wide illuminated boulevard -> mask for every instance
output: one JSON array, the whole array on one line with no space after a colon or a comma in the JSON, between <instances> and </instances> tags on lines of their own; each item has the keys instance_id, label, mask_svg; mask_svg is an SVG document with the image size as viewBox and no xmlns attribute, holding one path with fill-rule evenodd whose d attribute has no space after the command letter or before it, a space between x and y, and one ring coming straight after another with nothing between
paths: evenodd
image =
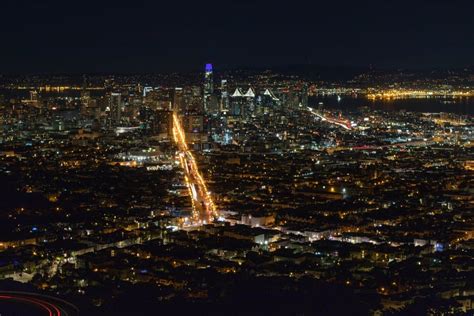
<instances>
[{"instance_id":1,"label":"wide illuminated boulevard","mask_svg":"<svg viewBox=\"0 0 474 316\"><path fill-rule=\"evenodd\" d=\"M188 187L192 203L193 213L192 219L186 222L185 225L198 226L212 222L216 218L218 214L210 193L207 188L205 181L200 172L194 156L188 147L184 131L179 117L177 113L173 113L173 136L179 150L178 156L182 167L185 173L185 180Z\"/></svg>"}]
</instances>

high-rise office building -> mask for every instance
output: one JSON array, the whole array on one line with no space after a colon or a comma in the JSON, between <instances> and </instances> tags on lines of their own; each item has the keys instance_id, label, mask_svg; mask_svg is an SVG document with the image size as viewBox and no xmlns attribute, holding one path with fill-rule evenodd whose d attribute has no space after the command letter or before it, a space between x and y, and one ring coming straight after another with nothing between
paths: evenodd
<instances>
[{"instance_id":1,"label":"high-rise office building","mask_svg":"<svg viewBox=\"0 0 474 316\"><path fill-rule=\"evenodd\" d=\"M227 113L229 110L230 109L229 104L229 95L227 85L227 81L228 80L225 79L221 80L221 84L220 88L221 92L221 96L220 111L224 113Z\"/></svg>"},{"instance_id":2,"label":"high-rise office building","mask_svg":"<svg viewBox=\"0 0 474 316\"><path fill-rule=\"evenodd\" d=\"M308 85L305 83L304 82L301 92L301 104L303 107L307 107L308 105Z\"/></svg>"},{"instance_id":3,"label":"high-rise office building","mask_svg":"<svg viewBox=\"0 0 474 316\"><path fill-rule=\"evenodd\" d=\"M184 92L183 88L179 87L176 87L173 94L173 110L176 111L182 111L184 110L183 101L184 96Z\"/></svg>"},{"instance_id":4,"label":"high-rise office building","mask_svg":"<svg viewBox=\"0 0 474 316\"><path fill-rule=\"evenodd\" d=\"M115 126L119 125L121 120L122 104L121 94L119 93L111 93L109 97L109 101L110 119L113 126Z\"/></svg>"},{"instance_id":5,"label":"high-rise office building","mask_svg":"<svg viewBox=\"0 0 474 316\"><path fill-rule=\"evenodd\" d=\"M234 92L231 96L230 107L230 115L233 116L243 116L244 109L245 99L242 92L239 88L236 88Z\"/></svg>"},{"instance_id":6,"label":"high-rise office building","mask_svg":"<svg viewBox=\"0 0 474 316\"><path fill-rule=\"evenodd\" d=\"M211 95L213 94L213 71L212 64L206 64L205 68L204 85L203 93L204 95L204 111L207 112L208 110L210 100L209 100Z\"/></svg>"}]
</instances>

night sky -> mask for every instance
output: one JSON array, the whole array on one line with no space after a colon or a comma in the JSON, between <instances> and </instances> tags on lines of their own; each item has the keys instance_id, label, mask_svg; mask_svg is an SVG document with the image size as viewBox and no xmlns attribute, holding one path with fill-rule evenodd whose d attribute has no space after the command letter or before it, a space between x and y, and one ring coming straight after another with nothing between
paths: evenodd
<instances>
[{"instance_id":1,"label":"night sky","mask_svg":"<svg viewBox=\"0 0 474 316\"><path fill-rule=\"evenodd\" d=\"M100 0L90 1L2 0L0 24L0 73L61 72L156 72L198 70L207 61L223 68L279 66L303 64L334 66L360 66L422 68L462 67L474 64L474 1L468 0L326 1L301 1L297 0L279 1L192 1Z\"/></svg>"}]
</instances>

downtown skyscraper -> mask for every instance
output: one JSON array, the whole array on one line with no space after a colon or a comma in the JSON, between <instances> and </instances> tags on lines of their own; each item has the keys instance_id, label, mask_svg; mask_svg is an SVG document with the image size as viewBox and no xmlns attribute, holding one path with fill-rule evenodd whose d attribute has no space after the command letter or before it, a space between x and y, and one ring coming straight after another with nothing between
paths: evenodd
<instances>
[{"instance_id":1,"label":"downtown skyscraper","mask_svg":"<svg viewBox=\"0 0 474 316\"><path fill-rule=\"evenodd\" d=\"M209 108L210 98L213 93L214 88L213 85L213 71L212 64L208 63L205 67L204 84L203 90L204 108L204 112L208 112Z\"/></svg>"}]
</instances>

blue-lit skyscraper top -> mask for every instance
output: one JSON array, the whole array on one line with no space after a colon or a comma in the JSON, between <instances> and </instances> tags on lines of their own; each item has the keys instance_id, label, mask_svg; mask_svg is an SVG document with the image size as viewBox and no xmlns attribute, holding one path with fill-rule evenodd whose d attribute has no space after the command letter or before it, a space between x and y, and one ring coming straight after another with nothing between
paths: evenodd
<instances>
[{"instance_id":1,"label":"blue-lit skyscraper top","mask_svg":"<svg viewBox=\"0 0 474 316\"><path fill-rule=\"evenodd\" d=\"M213 77L212 64L208 63L205 66L204 82L203 93L204 91L203 99L204 111L207 112L208 110L209 100L211 96L213 93Z\"/></svg>"}]
</instances>

